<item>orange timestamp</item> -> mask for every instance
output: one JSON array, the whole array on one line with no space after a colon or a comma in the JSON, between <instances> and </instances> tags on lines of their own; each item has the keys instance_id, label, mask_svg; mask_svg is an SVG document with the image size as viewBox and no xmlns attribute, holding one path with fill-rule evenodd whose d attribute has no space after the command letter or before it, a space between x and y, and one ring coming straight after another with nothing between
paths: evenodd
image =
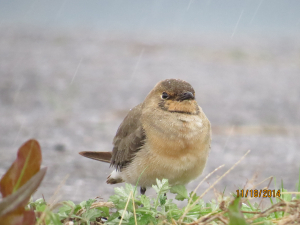
<instances>
[{"instance_id":1,"label":"orange timestamp","mask_svg":"<svg viewBox=\"0 0 300 225\"><path fill-rule=\"evenodd\" d=\"M274 188L273 190L267 189L259 189L261 190L253 189L245 189L247 190L242 189L240 190L236 190L237 196L238 197L251 197L258 198L262 197L264 198L277 197L281 197L281 192L280 190L276 191Z\"/></svg>"}]
</instances>

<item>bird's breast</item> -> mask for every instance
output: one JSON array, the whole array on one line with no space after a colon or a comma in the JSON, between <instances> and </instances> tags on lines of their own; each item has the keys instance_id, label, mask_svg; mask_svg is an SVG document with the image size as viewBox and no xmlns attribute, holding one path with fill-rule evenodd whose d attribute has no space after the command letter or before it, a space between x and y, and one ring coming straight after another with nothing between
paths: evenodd
<instances>
[{"instance_id":1,"label":"bird's breast","mask_svg":"<svg viewBox=\"0 0 300 225\"><path fill-rule=\"evenodd\" d=\"M201 147L205 142L210 141L210 126L208 120L197 115L181 114L177 114L167 119L156 121L148 125L145 130L146 131L147 143L152 153L159 155L164 155L172 157L181 157L189 153L201 151Z\"/></svg>"},{"instance_id":2,"label":"bird's breast","mask_svg":"<svg viewBox=\"0 0 300 225\"><path fill-rule=\"evenodd\" d=\"M202 173L208 156L210 145L210 124L204 113L197 115L170 113L165 116L162 113L161 117L156 119L143 121L143 125L146 135L145 145L137 152L131 164L123 172L123 179L127 182L135 184L139 178L140 186L150 186L156 183L156 178L161 179L166 177L171 185L181 184L185 184L194 179Z\"/></svg>"},{"instance_id":3,"label":"bird's breast","mask_svg":"<svg viewBox=\"0 0 300 225\"><path fill-rule=\"evenodd\" d=\"M131 164L125 172L124 180L131 183L136 183L139 177L140 186L150 186L156 183L156 178L160 179L167 178L169 181L170 185L185 184L194 179L201 174L205 166L210 146L210 127L202 118L178 117L177 120L167 126L164 133L151 128L148 133L146 129L146 139L145 144L141 150L137 152L135 157ZM140 173L144 171L142 175Z\"/></svg>"}]
</instances>

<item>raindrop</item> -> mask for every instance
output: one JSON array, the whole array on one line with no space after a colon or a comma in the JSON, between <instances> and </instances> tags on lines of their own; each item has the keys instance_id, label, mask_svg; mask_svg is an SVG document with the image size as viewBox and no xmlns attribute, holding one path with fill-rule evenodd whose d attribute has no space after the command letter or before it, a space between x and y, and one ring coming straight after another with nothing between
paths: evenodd
<instances>
[{"instance_id":1,"label":"raindrop","mask_svg":"<svg viewBox=\"0 0 300 225\"><path fill-rule=\"evenodd\" d=\"M145 48L143 48L140 53L139 57L133 71L131 78L132 80L134 78L138 67L141 59L144 53Z\"/></svg>"},{"instance_id":2,"label":"raindrop","mask_svg":"<svg viewBox=\"0 0 300 225\"><path fill-rule=\"evenodd\" d=\"M249 24L252 24L253 21L256 16L259 9L262 4L263 0L261 0L258 6L255 11L253 16Z\"/></svg>"},{"instance_id":3,"label":"raindrop","mask_svg":"<svg viewBox=\"0 0 300 225\"><path fill-rule=\"evenodd\" d=\"M243 14L244 10L242 10L240 14L239 18L237 22L233 32L231 36L232 39L234 35L239 24L241 18Z\"/></svg>"},{"instance_id":4,"label":"raindrop","mask_svg":"<svg viewBox=\"0 0 300 225\"><path fill-rule=\"evenodd\" d=\"M79 62L75 72L70 83L71 86L77 74L79 68L83 59L83 57L82 57Z\"/></svg>"}]
</instances>

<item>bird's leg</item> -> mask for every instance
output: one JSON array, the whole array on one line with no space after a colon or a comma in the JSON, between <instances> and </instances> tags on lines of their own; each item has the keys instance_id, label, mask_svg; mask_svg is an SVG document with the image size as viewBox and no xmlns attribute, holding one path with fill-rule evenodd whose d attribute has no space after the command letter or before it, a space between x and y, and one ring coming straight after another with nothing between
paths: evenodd
<instances>
[{"instance_id":1,"label":"bird's leg","mask_svg":"<svg viewBox=\"0 0 300 225\"><path fill-rule=\"evenodd\" d=\"M140 187L140 193L143 195L145 195L146 189L145 187Z\"/></svg>"}]
</instances>

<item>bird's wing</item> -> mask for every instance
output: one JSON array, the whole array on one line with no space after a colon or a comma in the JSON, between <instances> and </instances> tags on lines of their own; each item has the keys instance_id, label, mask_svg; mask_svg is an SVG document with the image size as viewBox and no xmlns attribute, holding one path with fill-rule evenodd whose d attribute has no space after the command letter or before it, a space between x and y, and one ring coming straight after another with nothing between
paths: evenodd
<instances>
[{"instance_id":1,"label":"bird's wing","mask_svg":"<svg viewBox=\"0 0 300 225\"><path fill-rule=\"evenodd\" d=\"M115 137L113 141L114 146L112 153L111 166L115 166L117 170L120 170L131 162L136 152L140 150L144 143L146 137L141 121L142 108L142 104L139 105L130 110L128 114L124 119L118 129Z\"/></svg>"}]
</instances>

